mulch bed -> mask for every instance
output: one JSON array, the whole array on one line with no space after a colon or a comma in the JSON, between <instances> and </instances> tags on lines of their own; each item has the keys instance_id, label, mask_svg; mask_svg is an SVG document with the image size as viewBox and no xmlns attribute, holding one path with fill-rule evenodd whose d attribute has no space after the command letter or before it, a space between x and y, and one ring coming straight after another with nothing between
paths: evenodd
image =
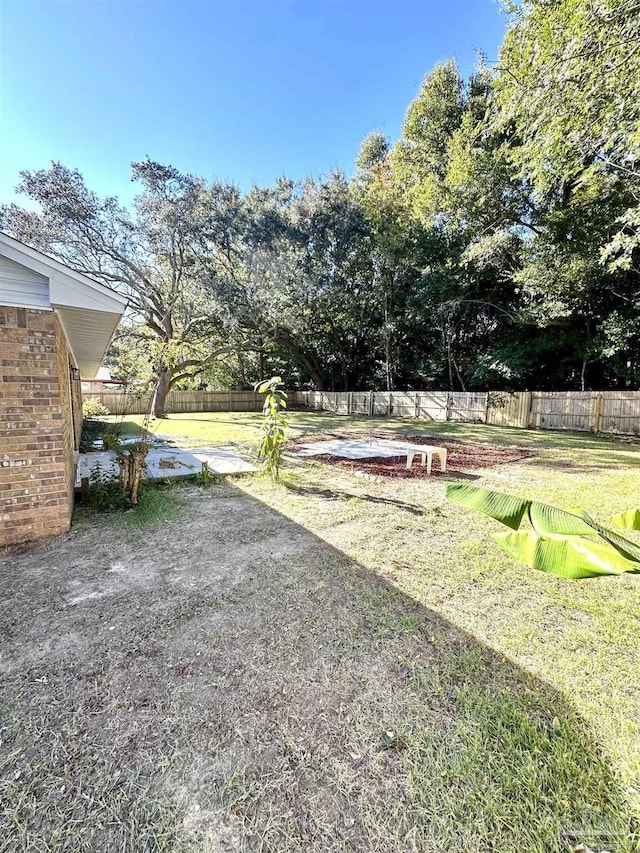
<instances>
[{"instance_id":1,"label":"mulch bed","mask_svg":"<svg viewBox=\"0 0 640 853\"><path fill-rule=\"evenodd\" d=\"M447 449L447 474L454 474L459 471L465 471L492 467L515 462L535 456L530 450L518 447L475 443L449 438L392 434L380 431L376 432L351 431L340 433L313 433L304 435L289 441L288 446L292 449L301 444L337 439L383 438L419 444L443 446ZM406 455L395 457L372 457L364 459L352 460L326 454L322 454L306 458L349 470L386 477L401 478L427 478L426 468L421 465L419 460L415 460L411 469L406 470ZM438 457L434 457L431 476L441 476Z\"/></svg>"}]
</instances>

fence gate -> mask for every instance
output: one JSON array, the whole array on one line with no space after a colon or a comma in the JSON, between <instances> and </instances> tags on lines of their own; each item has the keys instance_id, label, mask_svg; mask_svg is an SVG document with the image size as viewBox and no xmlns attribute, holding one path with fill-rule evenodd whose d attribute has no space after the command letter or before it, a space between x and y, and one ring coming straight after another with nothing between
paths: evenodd
<instances>
[{"instance_id":1,"label":"fence gate","mask_svg":"<svg viewBox=\"0 0 640 853\"><path fill-rule=\"evenodd\" d=\"M485 422L486 418L487 400L487 392L476 393L470 392L449 392L448 397L448 413L447 420L461 422Z\"/></svg>"}]
</instances>

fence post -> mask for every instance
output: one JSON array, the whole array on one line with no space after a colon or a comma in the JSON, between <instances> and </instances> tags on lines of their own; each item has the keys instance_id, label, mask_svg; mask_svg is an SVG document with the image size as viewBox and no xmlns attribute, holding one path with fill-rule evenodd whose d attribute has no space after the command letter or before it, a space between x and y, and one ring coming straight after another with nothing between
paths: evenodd
<instances>
[{"instance_id":1,"label":"fence post","mask_svg":"<svg viewBox=\"0 0 640 853\"><path fill-rule=\"evenodd\" d=\"M419 404L418 402L419 398L418 396L418 392L414 392L414 418L418 419L419 413Z\"/></svg>"},{"instance_id":2,"label":"fence post","mask_svg":"<svg viewBox=\"0 0 640 853\"><path fill-rule=\"evenodd\" d=\"M446 421L450 421L451 419L452 399L451 394L447 392L446 408L446 412L445 419Z\"/></svg>"},{"instance_id":3,"label":"fence post","mask_svg":"<svg viewBox=\"0 0 640 853\"><path fill-rule=\"evenodd\" d=\"M393 394L390 390L389 394L388 405L388 417L391 417L393 409Z\"/></svg>"},{"instance_id":4,"label":"fence post","mask_svg":"<svg viewBox=\"0 0 640 853\"><path fill-rule=\"evenodd\" d=\"M373 416L374 408L374 392L370 390L369 395L369 416Z\"/></svg>"},{"instance_id":5,"label":"fence post","mask_svg":"<svg viewBox=\"0 0 640 853\"><path fill-rule=\"evenodd\" d=\"M604 409L604 394L605 393L601 392L598 397L598 416L596 428L596 432L599 433L602 428L602 424Z\"/></svg>"},{"instance_id":6,"label":"fence post","mask_svg":"<svg viewBox=\"0 0 640 853\"><path fill-rule=\"evenodd\" d=\"M603 392L596 392L594 401L595 405L590 407L590 428L596 435L601 431L603 412L604 396ZM595 415L592 419L591 415Z\"/></svg>"}]
</instances>

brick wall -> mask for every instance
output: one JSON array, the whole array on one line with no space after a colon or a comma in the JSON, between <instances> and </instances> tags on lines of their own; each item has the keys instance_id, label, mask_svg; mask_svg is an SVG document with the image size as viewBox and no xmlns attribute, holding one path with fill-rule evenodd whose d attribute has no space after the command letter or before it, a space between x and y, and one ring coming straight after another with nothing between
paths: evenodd
<instances>
[{"instance_id":1,"label":"brick wall","mask_svg":"<svg viewBox=\"0 0 640 853\"><path fill-rule=\"evenodd\" d=\"M58 534L68 529L73 505L73 487L75 471L74 450L75 443L68 355L63 334L53 312L0 306L0 545Z\"/></svg>"}]
</instances>

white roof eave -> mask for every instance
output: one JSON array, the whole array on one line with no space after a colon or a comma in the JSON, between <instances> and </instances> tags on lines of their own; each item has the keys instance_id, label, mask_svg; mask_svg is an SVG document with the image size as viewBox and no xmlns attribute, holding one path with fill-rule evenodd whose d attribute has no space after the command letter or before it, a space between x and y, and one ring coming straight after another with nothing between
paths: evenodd
<instances>
[{"instance_id":1,"label":"white roof eave","mask_svg":"<svg viewBox=\"0 0 640 853\"><path fill-rule=\"evenodd\" d=\"M92 379L98 370L115 329L128 303L124 296L80 273L75 272L60 262L5 234L0 231L0 254L27 268L46 277L49 283L49 304L57 314L73 358L83 378Z\"/></svg>"},{"instance_id":2,"label":"white roof eave","mask_svg":"<svg viewBox=\"0 0 640 853\"><path fill-rule=\"evenodd\" d=\"M119 320L121 316L111 312L95 311L79 308L73 308L55 305L54 309L66 338L75 366L79 367L82 380L95 378Z\"/></svg>"}]
</instances>

